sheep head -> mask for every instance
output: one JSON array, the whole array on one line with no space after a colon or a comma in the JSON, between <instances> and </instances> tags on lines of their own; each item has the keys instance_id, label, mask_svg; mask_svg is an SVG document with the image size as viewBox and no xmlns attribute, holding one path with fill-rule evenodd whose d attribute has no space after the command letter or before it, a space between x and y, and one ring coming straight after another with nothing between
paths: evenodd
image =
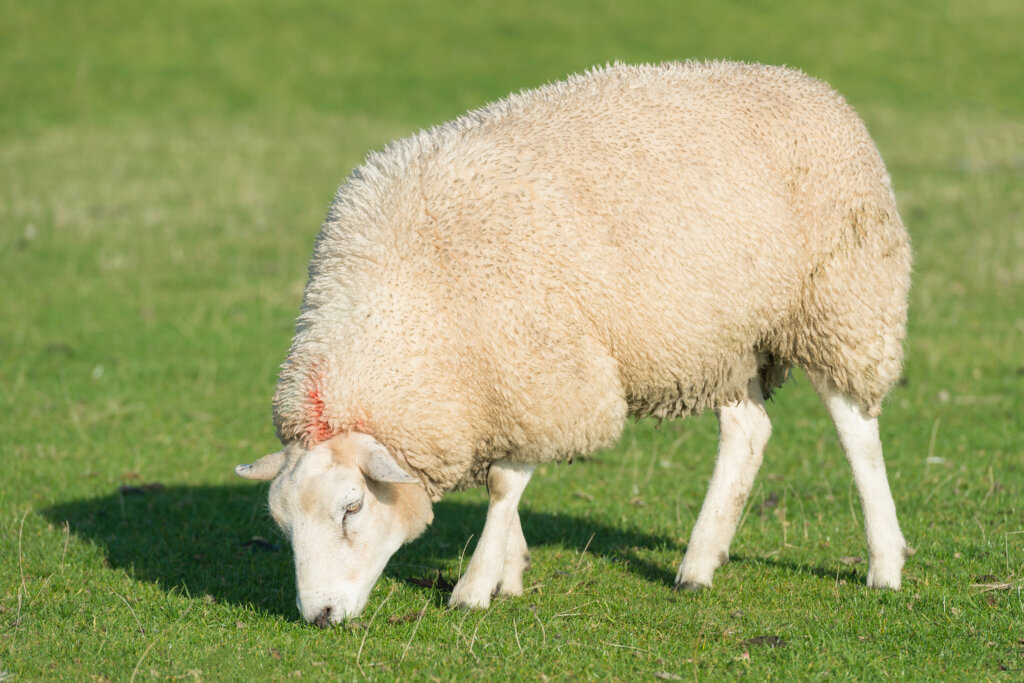
<instances>
[{"instance_id":1,"label":"sheep head","mask_svg":"<svg viewBox=\"0 0 1024 683\"><path fill-rule=\"evenodd\" d=\"M298 608L304 619L323 628L360 614L373 587L390 558L401 545L417 537L432 520L431 502L420 481L402 469L384 446L369 435L349 431L308 449L296 443L249 464L235 467L236 475L249 479L273 481L269 493L270 514L291 542L295 561Z\"/></svg>"}]
</instances>

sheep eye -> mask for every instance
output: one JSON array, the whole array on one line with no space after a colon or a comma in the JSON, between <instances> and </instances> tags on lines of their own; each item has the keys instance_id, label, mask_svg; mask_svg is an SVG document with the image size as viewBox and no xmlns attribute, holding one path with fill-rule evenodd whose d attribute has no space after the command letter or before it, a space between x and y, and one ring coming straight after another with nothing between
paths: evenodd
<instances>
[{"instance_id":1,"label":"sheep eye","mask_svg":"<svg viewBox=\"0 0 1024 683\"><path fill-rule=\"evenodd\" d=\"M332 515L335 522L341 526L343 530L353 515L361 511L364 504L364 500L360 499L335 508L337 512Z\"/></svg>"}]
</instances>

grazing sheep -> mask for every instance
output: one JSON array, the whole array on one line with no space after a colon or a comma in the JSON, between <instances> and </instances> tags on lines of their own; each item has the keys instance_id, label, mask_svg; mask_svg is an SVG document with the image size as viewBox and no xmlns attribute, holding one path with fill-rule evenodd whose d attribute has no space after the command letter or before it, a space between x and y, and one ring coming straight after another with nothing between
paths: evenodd
<instances>
[{"instance_id":1,"label":"grazing sheep","mask_svg":"<svg viewBox=\"0 0 1024 683\"><path fill-rule=\"evenodd\" d=\"M680 588L710 587L714 570L723 562L772 430L763 400L782 384L793 364L804 368L832 415L862 499L870 556L868 586L898 589L905 550L884 468L876 418L901 369L911 254L883 162L859 117L829 86L792 69L724 62L690 62L648 66L610 66L507 98L372 153L338 191L316 244L296 333L274 395L275 425L285 449L235 469L243 478L272 480L270 512L294 545L299 611L322 627L359 613L390 556L432 521L431 503L450 490L486 483L491 497L486 522L473 557L450 598L454 606L487 607L494 594L519 594L528 557L516 506L535 466L613 445L629 416L679 417L714 408L720 423L720 447L710 487L675 581Z\"/></svg>"}]
</instances>

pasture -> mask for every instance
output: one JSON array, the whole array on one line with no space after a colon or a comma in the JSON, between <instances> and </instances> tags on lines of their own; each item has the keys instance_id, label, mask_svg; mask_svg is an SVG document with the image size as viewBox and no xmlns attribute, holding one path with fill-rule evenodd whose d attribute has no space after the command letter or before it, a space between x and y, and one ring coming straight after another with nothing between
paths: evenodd
<instances>
[{"instance_id":1,"label":"pasture","mask_svg":"<svg viewBox=\"0 0 1024 683\"><path fill-rule=\"evenodd\" d=\"M1024 93L1020 83L1024 8L1017 0L826 3L651 2L289 3L188 0L178 4L46 2L3 3L0 25L0 538L0 680L468 679L755 680L1021 680L1024 663ZM484 522L485 491L451 494L436 506L433 528L394 557L359 620L323 632L302 622L295 609L291 552L266 511L266 487L235 478L231 467L276 449L269 400L293 330L314 238L336 187L370 149L506 94L608 61L658 61L693 57L741 59L796 66L833 84L863 116L887 162L916 253L905 376L887 400L880 427L903 532L912 547L901 592L870 592L859 502L828 415L799 371L769 406L775 430L727 564L717 571L713 591L675 593L672 584L714 463L717 429L713 415L683 421L631 423L617 447L567 465L540 467L522 500L522 524L533 554L523 597L496 600L488 612L450 611L445 602Z\"/></svg>"}]
</instances>

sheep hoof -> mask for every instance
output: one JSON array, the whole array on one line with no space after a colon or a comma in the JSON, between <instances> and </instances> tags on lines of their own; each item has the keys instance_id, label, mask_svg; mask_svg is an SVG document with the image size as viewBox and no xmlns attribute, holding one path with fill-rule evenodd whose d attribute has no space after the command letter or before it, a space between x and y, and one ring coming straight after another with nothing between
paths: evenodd
<instances>
[{"instance_id":1,"label":"sheep hoof","mask_svg":"<svg viewBox=\"0 0 1024 683\"><path fill-rule=\"evenodd\" d=\"M475 591L468 587L462 586L460 582L453 591L448 605L453 608L478 609L487 609L496 590L482 591Z\"/></svg>"},{"instance_id":2,"label":"sheep hoof","mask_svg":"<svg viewBox=\"0 0 1024 683\"><path fill-rule=\"evenodd\" d=\"M901 574L907 552L905 543L900 543L895 549L885 553L872 554L869 563L869 569L867 575L867 586L875 589L884 589L899 590L901 583Z\"/></svg>"},{"instance_id":3,"label":"sheep hoof","mask_svg":"<svg viewBox=\"0 0 1024 683\"><path fill-rule=\"evenodd\" d=\"M869 588L878 589L899 590L901 583L901 576L898 570L894 572L890 571L884 572L879 570L872 566L869 570L867 578L867 584Z\"/></svg>"},{"instance_id":4,"label":"sheep hoof","mask_svg":"<svg viewBox=\"0 0 1024 683\"><path fill-rule=\"evenodd\" d=\"M490 599L484 600L475 600L461 599L457 600L453 598L449 600L449 607L453 609L463 609L467 610L482 609L488 609L490 604Z\"/></svg>"},{"instance_id":5,"label":"sheep hoof","mask_svg":"<svg viewBox=\"0 0 1024 683\"><path fill-rule=\"evenodd\" d=\"M503 580L499 585L495 594L495 596L519 596L523 594L524 589L521 577L517 579L513 576L511 579Z\"/></svg>"}]
</instances>

